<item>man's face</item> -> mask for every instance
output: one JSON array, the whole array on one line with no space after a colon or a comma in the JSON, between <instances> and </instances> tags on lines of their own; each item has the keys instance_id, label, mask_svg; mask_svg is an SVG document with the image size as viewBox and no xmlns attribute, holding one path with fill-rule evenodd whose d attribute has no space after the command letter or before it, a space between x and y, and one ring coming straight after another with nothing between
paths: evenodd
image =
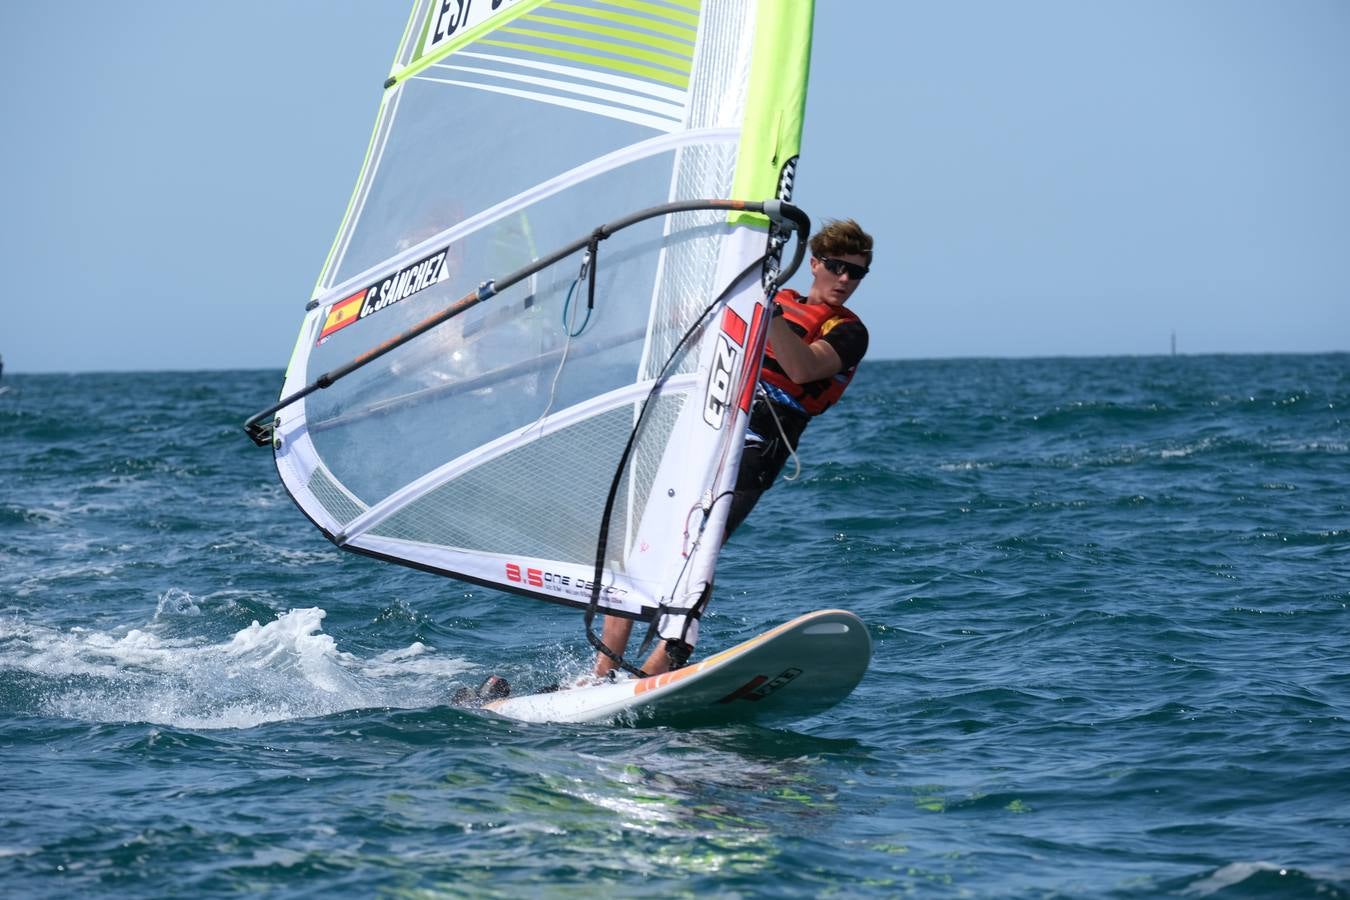
<instances>
[{"instance_id":1,"label":"man's face","mask_svg":"<svg viewBox=\"0 0 1350 900\"><path fill-rule=\"evenodd\" d=\"M846 303L858 286L862 277L859 271L867 268L867 258L859 254L844 254L836 256L820 258L812 256L810 262L813 279L812 293L822 298L829 305L840 306Z\"/></svg>"}]
</instances>

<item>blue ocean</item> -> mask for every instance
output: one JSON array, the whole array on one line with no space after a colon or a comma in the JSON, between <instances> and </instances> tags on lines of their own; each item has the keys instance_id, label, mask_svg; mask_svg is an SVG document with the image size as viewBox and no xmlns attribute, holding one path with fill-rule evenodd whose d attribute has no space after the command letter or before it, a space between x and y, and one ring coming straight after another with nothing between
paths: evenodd
<instances>
[{"instance_id":1,"label":"blue ocean","mask_svg":"<svg viewBox=\"0 0 1350 900\"><path fill-rule=\"evenodd\" d=\"M806 432L799 478L776 485L725 549L699 654L731 645L814 608L849 608L869 623L875 658L855 694L828 712L784 726L664 727L525 725L449 704L453 692L495 671L523 685L579 673L590 659L579 613L341 552L314 530L280 487L270 455L243 436L241 421L276 398L282 375L267 371L2 376L0 403L0 893L7 897L873 897L1350 898L1350 354L865 362L847 398Z\"/></svg>"}]
</instances>

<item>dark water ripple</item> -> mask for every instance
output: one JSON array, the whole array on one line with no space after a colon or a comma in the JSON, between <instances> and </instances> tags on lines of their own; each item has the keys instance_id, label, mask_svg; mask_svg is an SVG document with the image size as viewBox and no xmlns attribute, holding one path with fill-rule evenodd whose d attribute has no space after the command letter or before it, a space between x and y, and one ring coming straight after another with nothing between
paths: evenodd
<instances>
[{"instance_id":1,"label":"dark water ripple","mask_svg":"<svg viewBox=\"0 0 1350 900\"><path fill-rule=\"evenodd\" d=\"M304 522L238 424L277 391L276 372L9 376L0 403L0 752L6 802L0 812L0 884L8 896L593 896L598 892L645 896L1350 897L1350 664L1350 356L1331 355L870 363L847 400L811 429L799 479L774 488L725 553L705 642L725 646L812 607L850 607L867 620L876 647L872 670L849 702L796 728L636 729L605 726L525 726L446 707L449 692L495 668L530 686L579 670L587 650L573 614L336 552Z\"/></svg>"}]
</instances>

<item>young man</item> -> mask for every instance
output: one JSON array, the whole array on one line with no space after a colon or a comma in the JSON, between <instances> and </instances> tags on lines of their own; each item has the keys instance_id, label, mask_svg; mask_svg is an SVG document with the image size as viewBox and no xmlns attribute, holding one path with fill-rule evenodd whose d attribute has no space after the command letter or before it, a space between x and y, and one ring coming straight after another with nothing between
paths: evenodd
<instances>
[{"instance_id":1,"label":"young man","mask_svg":"<svg viewBox=\"0 0 1350 900\"><path fill-rule=\"evenodd\" d=\"M776 295L768 336L768 347L760 374L760 391L752 410L725 536L729 537L775 480L809 422L839 399L867 350L868 332L859 318L845 306L868 271L872 257L873 240L854 220L830 221L810 240L812 284L806 297L786 288ZM683 665L693 647L682 641L662 640L641 668L650 675ZM622 651L631 632L632 620L607 615L601 637L608 647ZM605 677L616 665L608 656L599 653L594 674Z\"/></svg>"}]
</instances>

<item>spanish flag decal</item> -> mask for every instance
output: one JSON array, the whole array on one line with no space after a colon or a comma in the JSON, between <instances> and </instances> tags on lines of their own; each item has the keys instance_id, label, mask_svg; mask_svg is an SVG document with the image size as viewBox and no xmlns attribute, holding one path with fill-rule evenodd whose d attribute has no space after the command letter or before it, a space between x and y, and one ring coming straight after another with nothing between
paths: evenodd
<instances>
[{"instance_id":1,"label":"spanish flag decal","mask_svg":"<svg viewBox=\"0 0 1350 900\"><path fill-rule=\"evenodd\" d=\"M332 334L356 320L359 316L362 303L369 289L364 289L359 292L333 305L330 309L317 343L321 344Z\"/></svg>"}]
</instances>

